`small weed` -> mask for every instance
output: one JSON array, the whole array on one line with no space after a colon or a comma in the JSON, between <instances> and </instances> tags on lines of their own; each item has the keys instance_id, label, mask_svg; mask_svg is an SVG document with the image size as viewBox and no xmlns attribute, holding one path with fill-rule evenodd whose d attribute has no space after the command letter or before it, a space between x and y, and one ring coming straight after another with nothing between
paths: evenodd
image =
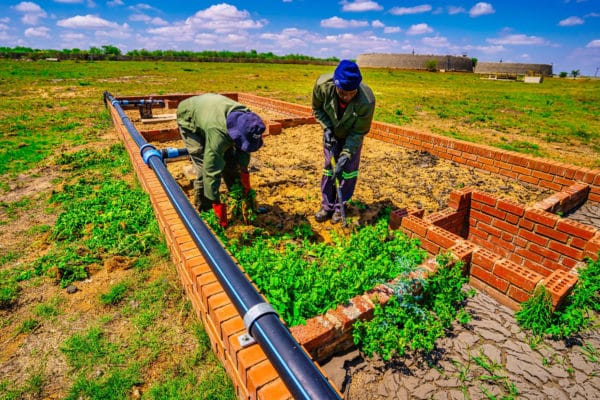
<instances>
[{"instance_id":1,"label":"small weed","mask_svg":"<svg viewBox=\"0 0 600 400\"><path fill-rule=\"evenodd\" d=\"M121 282L112 286L108 292L100 295L100 302L105 305L115 305L122 301L125 297L129 289L129 285L125 282Z\"/></svg>"},{"instance_id":2,"label":"small weed","mask_svg":"<svg viewBox=\"0 0 600 400\"><path fill-rule=\"evenodd\" d=\"M47 320L57 316L61 313L59 306L64 300L58 296L51 299L47 302L36 305L33 312L37 316L43 319Z\"/></svg>"},{"instance_id":3,"label":"small weed","mask_svg":"<svg viewBox=\"0 0 600 400\"><path fill-rule=\"evenodd\" d=\"M594 347L590 342L585 342L583 348L584 355L585 355L587 360L594 363L598 363L600 359L600 354L599 350Z\"/></svg>"},{"instance_id":4,"label":"small weed","mask_svg":"<svg viewBox=\"0 0 600 400\"><path fill-rule=\"evenodd\" d=\"M33 331L39 327L40 326L40 322L34 319L25 319L17 329L17 333L29 333Z\"/></svg>"}]
</instances>

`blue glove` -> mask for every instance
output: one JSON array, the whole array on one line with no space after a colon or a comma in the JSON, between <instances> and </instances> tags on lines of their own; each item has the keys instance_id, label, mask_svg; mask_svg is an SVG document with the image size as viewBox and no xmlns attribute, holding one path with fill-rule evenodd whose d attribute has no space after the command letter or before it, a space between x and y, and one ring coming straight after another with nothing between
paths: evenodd
<instances>
[{"instance_id":1,"label":"blue glove","mask_svg":"<svg viewBox=\"0 0 600 400\"><path fill-rule=\"evenodd\" d=\"M324 147L330 150L336 146L337 144L337 139L334 134L330 128L325 128L324 130L323 137L323 141Z\"/></svg>"},{"instance_id":2,"label":"blue glove","mask_svg":"<svg viewBox=\"0 0 600 400\"><path fill-rule=\"evenodd\" d=\"M338 159L334 173L334 179L341 179L342 177L342 173L345 166L348 162L350 158L346 153L342 153Z\"/></svg>"}]
</instances>

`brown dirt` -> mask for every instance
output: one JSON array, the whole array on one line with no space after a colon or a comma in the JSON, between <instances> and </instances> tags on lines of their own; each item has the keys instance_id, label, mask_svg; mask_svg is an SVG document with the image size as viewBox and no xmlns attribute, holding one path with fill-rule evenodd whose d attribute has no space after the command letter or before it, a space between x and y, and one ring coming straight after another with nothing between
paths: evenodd
<instances>
[{"instance_id":1,"label":"brown dirt","mask_svg":"<svg viewBox=\"0 0 600 400\"><path fill-rule=\"evenodd\" d=\"M364 142L357 188L347 215L349 227L369 223L385 208L411 208L424 209L426 214L446 208L450 191L465 187L470 187L527 205L532 204L550 195L549 191L442 159L427 152L411 150L395 146L367 137ZM329 222L321 224L315 222L313 215L320 207L320 194L319 187L323 164L321 130L318 125L305 125L285 129L281 134L266 136L264 146L252 157L250 166L252 187L257 191L257 205L266 207L268 212L258 217L254 224L286 231L301 223L310 223L314 231L324 239L328 238L333 227ZM191 176L183 171L191 163L186 160L167 163L169 170L191 197ZM157 147L183 147L182 140L162 143L156 143ZM244 228L235 226L230 229L230 234L235 234L235 230Z\"/></svg>"}]
</instances>

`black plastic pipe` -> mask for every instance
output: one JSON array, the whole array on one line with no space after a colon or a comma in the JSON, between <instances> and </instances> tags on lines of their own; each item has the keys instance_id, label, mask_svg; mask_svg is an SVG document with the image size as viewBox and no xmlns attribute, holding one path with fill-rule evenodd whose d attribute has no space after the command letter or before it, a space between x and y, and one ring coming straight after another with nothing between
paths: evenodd
<instances>
[{"instance_id":1,"label":"black plastic pipe","mask_svg":"<svg viewBox=\"0 0 600 400\"><path fill-rule=\"evenodd\" d=\"M121 99L122 100L117 100L120 105L123 106L131 106L148 105L146 104L155 105L159 105L163 106L165 105L164 100L140 99L135 100Z\"/></svg>"},{"instance_id":2,"label":"black plastic pipe","mask_svg":"<svg viewBox=\"0 0 600 400\"><path fill-rule=\"evenodd\" d=\"M124 113L119 102L108 92L104 92L104 102L109 101L116 110L129 133L140 149L140 153L146 164L152 168L192 238L241 316L249 334L261 347L295 399L310 399L314 400L341 399L338 393L281 321L271 305L265 302L262 296L256 290L210 230L204 223L179 186L165 167L160 152L144 139Z\"/></svg>"}]
</instances>

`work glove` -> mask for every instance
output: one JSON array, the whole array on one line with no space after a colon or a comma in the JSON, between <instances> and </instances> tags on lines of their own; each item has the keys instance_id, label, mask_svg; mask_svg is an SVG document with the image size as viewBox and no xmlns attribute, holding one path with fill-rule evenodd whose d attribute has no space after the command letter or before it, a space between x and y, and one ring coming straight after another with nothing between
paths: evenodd
<instances>
[{"instance_id":1,"label":"work glove","mask_svg":"<svg viewBox=\"0 0 600 400\"><path fill-rule=\"evenodd\" d=\"M334 179L342 180L342 173L346 164L347 164L350 158L348 154L342 153L338 159L336 165L334 173Z\"/></svg>"},{"instance_id":2,"label":"work glove","mask_svg":"<svg viewBox=\"0 0 600 400\"><path fill-rule=\"evenodd\" d=\"M227 208L226 204L220 203L214 203L213 202L212 207L215 213L218 218L220 226L225 228L228 224L227 217Z\"/></svg>"},{"instance_id":3,"label":"work glove","mask_svg":"<svg viewBox=\"0 0 600 400\"><path fill-rule=\"evenodd\" d=\"M250 182L250 174L247 172L241 172L241 184L243 188L244 191L244 195L248 195L251 189Z\"/></svg>"},{"instance_id":4,"label":"work glove","mask_svg":"<svg viewBox=\"0 0 600 400\"><path fill-rule=\"evenodd\" d=\"M325 128L324 131L323 135L324 147L331 151L331 149L335 147L337 144L337 139L334 134L332 130L329 128Z\"/></svg>"}]
</instances>

